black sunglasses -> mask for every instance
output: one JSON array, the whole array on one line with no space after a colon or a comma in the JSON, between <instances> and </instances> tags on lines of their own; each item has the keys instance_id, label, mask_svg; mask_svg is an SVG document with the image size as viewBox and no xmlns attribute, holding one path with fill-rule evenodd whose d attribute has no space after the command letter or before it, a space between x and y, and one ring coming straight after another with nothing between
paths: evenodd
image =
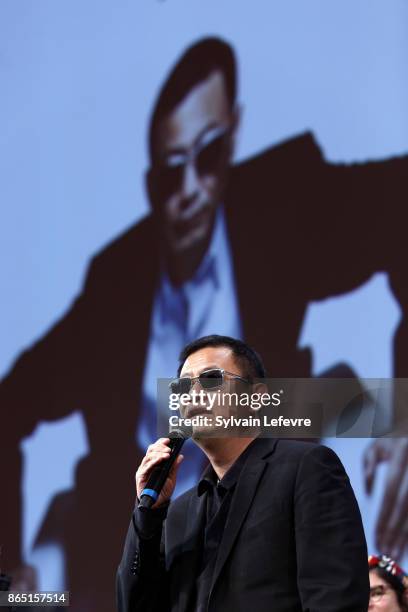
<instances>
[{"instance_id":1,"label":"black sunglasses","mask_svg":"<svg viewBox=\"0 0 408 612\"><path fill-rule=\"evenodd\" d=\"M232 129L230 127L220 129L212 133L209 138L194 145L190 151L185 153L175 153L169 156L167 160L154 166L151 171L156 188L162 197L168 197L178 191L182 183L186 165L190 162L194 164L195 170L200 177L215 174L219 171L223 161L227 158L229 147L227 146Z\"/></svg>"},{"instance_id":2,"label":"black sunglasses","mask_svg":"<svg viewBox=\"0 0 408 612\"><path fill-rule=\"evenodd\" d=\"M249 384L251 381L238 375L219 368L215 368L203 372L197 377L182 377L174 379L169 383L169 387L172 393L180 395L189 392L196 381L198 381L203 390L212 390L223 386L226 378L237 379Z\"/></svg>"}]
</instances>

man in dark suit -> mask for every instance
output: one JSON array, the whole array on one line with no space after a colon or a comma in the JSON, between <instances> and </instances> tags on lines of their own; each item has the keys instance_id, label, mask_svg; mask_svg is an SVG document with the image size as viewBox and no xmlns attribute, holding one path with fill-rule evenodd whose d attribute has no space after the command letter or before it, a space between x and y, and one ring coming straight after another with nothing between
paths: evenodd
<instances>
[{"instance_id":1,"label":"man in dark suit","mask_svg":"<svg viewBox=\"0 0 408 612\"><path fill-rule=\"evenodd\" d=\"M373 233L382 226L383 216L368 216L361 200L367 196L373 209L384 193L372 179L382 175L363 166L337 166L326 164L311 134L305 134L274 147L236 166L231 165L239 113L236 97L236 68L232 48L218 39L204 39L187 50L171 72L158 97L152 114L149 135L151 165L146 178L152 213L115 240L91 260L83 290L65 315L38 341L20 356L0 385L0 405L7 414L7 435L1 446L2 465L8 465L7 503L2 506L1 524L8 527L1 540L10 569L21 566L21 440L32 433L39 422L59 419L78 409L83 415L91 453L77 465L75 491L56 496L37 541L57 541L64 549L73 609L103 612L112 610L111 578L120 552L117 525L123 525L132 501L127 484L130 467L142 458L143 429L153 411L155 377L173 375L160 369L164 365L170 368L185 341L213 332L241 336L265 355L266 368L275 376L309 376L310 355L296 346L307 302L354 289L379 267L380 251L365 248L365 236L371 246ZM106 474L114 474L106 495Z\"/></svg>"},{"instance_id":2,"label":"man in dark suit","mask_svg":"<svg viewBox=\"0 0 408 612\"><path fill-rule=\"evenodd\" d=\"M218 434L215 417L230 416L228 402L214 401L210 411L207 394L200 407L210 422L193 427L193 437L211 462L197 485L169 504L181 459L177 459L160 495L151 509L134 509L117 578L118 612L170 612L242 612L253 609L259 612L277 611L367 612L369 595L366 545L359 510L347 476L337 456L327 448L312 443L263 438L259 432L240 431L240 425L231 428L227 437ZM244 386L246 394L262 392L264 369L259 356L243 342L223 336L207 336L188 345L181 355L179 376L190 379L190 389L198 391L203 373L218 369L223 373L216 389L204 393L241 393ZM136 474L137 498L141 498L152 468L170 456L167 438L161 438L149 448ZM188 418L199 413L195 403L185 405L183 416Z\"/></svg>"}]
</instances>

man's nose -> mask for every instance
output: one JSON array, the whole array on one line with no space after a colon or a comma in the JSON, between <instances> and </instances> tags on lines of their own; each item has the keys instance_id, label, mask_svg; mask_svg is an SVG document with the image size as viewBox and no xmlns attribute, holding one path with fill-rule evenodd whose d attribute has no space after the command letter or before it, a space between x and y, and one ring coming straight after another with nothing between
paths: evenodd
<instances>
[{"instance_id":1,"label":"man's nose","mask_svg":"<svg viewBox=\"0 0 408 612\"><path fill-rule=\"evenodd\" d=\"M191 387L190 392L194 391L193 390L198 393L202 388L199 380L198 379L193 382Z\"/></svg>"},{"instance_id":2,"label":"man's nose","mask_svg":"<svg viewBox=\"0 0 408 612\"><path fill-rule=\"evenodd\" d=\"M203 397L203 388L199 380L195 380L190 390L191 401L196 405L203 406L201 405L206 405L205 394Z\"/></svg>"},{"instance_id":3,"label":"man's nose","mask_svg":"<svg viewBox=\"0 0 408 612\"><path fill-rule=\"evenodd\" d=\"M198 192L200 184L200 178L195 167L195 164L190 160L185 166L183 176L182 184L181 188L182 194L183 199L189 202L195 198Z\"/></svg>"}]
</instances>

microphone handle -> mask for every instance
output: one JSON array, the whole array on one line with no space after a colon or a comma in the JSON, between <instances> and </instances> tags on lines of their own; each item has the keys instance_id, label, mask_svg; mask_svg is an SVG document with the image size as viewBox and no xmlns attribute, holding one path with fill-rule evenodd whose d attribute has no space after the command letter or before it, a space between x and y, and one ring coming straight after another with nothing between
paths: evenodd
<instances>
[{"instance_id":1,"label":"microphone handle","mask_svg":"<svg viewBox=\"0 0 408 612\"><path fill-rule=\"evenodd\" d=\"M171 452L169 458L161 462L153 468L145 487L142 491L138 508L143 511L145 511L151 508L158 498L162 488L168 477L170 470L180 451L185 441L185 437L171 437L169 445Z\"/></svg>"}]
</instances>

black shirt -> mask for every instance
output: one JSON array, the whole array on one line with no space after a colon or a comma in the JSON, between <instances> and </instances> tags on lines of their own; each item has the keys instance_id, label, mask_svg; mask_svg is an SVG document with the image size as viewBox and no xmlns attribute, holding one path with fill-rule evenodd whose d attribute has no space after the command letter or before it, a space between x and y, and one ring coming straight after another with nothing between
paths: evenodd
<instances>
[{"instance_id":1,"label":"black shirt","mask_svg":"<svg viewBox=\"0 0 408 612\"><path fill-rule=\"evenodd\" d=\"M198 497L206 493L207 497L205 520L203 531L200 569L197 577L194 601L190 608L190 612L206 612L210 589L221 539L226 526L235 488L248 454L251 443L240 455L221 480L218 480L217 475L211 465L206 468L197 486Z\"/></svg>"}]
</instances>

